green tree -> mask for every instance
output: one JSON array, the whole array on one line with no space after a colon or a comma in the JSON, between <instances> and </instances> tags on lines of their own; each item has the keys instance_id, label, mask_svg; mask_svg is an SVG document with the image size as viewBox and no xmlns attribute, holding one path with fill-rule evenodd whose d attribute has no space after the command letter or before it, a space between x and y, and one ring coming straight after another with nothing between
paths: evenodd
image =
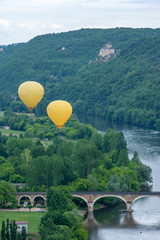
<instances>
[{"instance_id":1,"label":"green tree","mask_svg":"<svg viewBox=\"0 0 160 240\"><path fill-rule=\"evenodd\" d=\"M14 155L14 150L15 148L19 148L19 143L17 138L15 137L11 137L7 139L6 146L6 151L9 156L12 155Z\"/></svg>"},{"instance_id":2,"label":"green tree","mask_svg":"<svg viewBox=\"0 0 160 240\"><path fill-rule=\"evenodd\" d=\"M26 235L27 237L26 230L26 229L23 225L21 233L21 240L26 240Z\"/></svg>"},{"instance_id":3,"label":"green tree","mask_svg":"<svg viewBox=\"0 0 160 240\"><path fill-rule=\"evenodd\" d=\"M71 206L73 206L62 191L54 187L51 187L47 192L47 206L49 210L49 211L53 211L57 210L61 212L67 211L70 210Z\"/></svg>"},{"instance_id":4,"label":"green tree","mask_svg":"<svg viewBox=\"0 0 160 240\"><path fill-rule=\"evenodd\" d=\"M56 155L54 155L50 157L46 156L40 156L32 160L26 169L26 176L27 182L29 185L30 186L40 186L44 185L48 188L51 186L56 186L60 184L63 180L63 176L64 166L63 160L60 156Z\"/></svg>"},{"instance_id":5,"label":"green tree","mask_svg":"<svg viewBox=\"0 0 160 240\"><path fill-rule=\"evenodd\" d=\"M10 223L10 239L12 240L16 240L17 238L17 225L15 221L16 220L12 220Z\"/></svg>"},{"instance_id":6,"label":"green tree","mask_svg":"<svg viewBox=\"0 0 160 240\"><path fill-rule=\"evenodd\" d=\"M26 129L26 136L29 137L34 137L35 136L34 131L34 127L32 126L27 126Z\"/></svg>"},{"instance_id":7,"label":"green tree","mask_svg":"<svg viewBox=\"0 0 160 240\"><path fill-rule=\"evenodd\" d=\"M41 222L39 227L39 231L42 238L42 240L45 240L48 236L48 238L55 234L56 230L56 225L53 220L51 216L51 213L47 213L46 215L41 218Z\"/></svg>"},{"instance_id":8,"label":"green tree","mask_svg":"<svg viewBox=\"0 0 160 240\"><path fill-rule=\"evenodd\" d=\"M15 170L13 166L10 162L5 162L2 164L1 165L0 179L2 179L6 181L9 181L10 177L14 174Z\"/></svg>"},{"instance_id":9,"label":"green tree","mask_svg":"<svg viewBox=\"0 0 160 240\"><path fill-rule=\"evenodd\" d=\"M62 173L63 179L61 180L61 184L64 185L66 185L70 183L76 179L76 176L73 170L73 168L71 158L63 158L63 164Z\"/></svg>"},{"instance_id":10,"label":"green tree","mask_svg":"<svg viewBox=\"0 0 160 240\"><path fill-rule=\"evenodd\" d=\"M124 136L122 132L116 132L112 130L108 130L105 134L104 136L103 143L103 148L104 152L108 152L113 150L117 150L119 155L120 150L122 149L126 149L126 142L124 138Z\"/></svg>"},{"instance_id":11,"label":"green tree","mask_svg":"<svg viewBox=\"0 0 160 240\"><path fill-rule=\"evenodd\" d=\"M77 191L90 191L92 187L92 183L90 179L78 178L73 184L74 189Z\"/></svg>"},{"instance_id":12,"label":"green tree","mask_svg":"<svg viewBox=\"0 0 160 240\"><path fill-rule=\"evenodd\" d=\"M11 183L24 183L25 181L23 177L19 174L14 174L12 175L11 175L9 180L10 180Z\"/></svg>"},{"instance_id":13,"label":"green tree","mask_svg":"<svg viewBox=\"0 0 160 240\"><path fill-rule=\"evenodd\" d=\"M0 156L5 157L7 157L8 156L6 150L6 146L1 143L0 144Z\"/></svg>"},{"instance_id":14,"label":"green tree","mask_svg":"<svg viewBox=\"0 0 160 240\"><path fill-rule=\"evenodd\" d=\"M91 175L89 175L88 179L90 180L91 184L91 191L96 191L98 187L98 183L97 178Z\"/></svg>"},{"instance_id":15,"label":"green tree","mask_svg":"<svg viewBox=\"0 0 160 240\"><path fill-rule=\"evenodd\" d=\"M17 235L17 240L22 240L20 232L18 232ZM25 239L26 239L26 238L25 237Z\"/></svg>"},{"instance_id":16,"label":"green tree","mask_svg":"<svg viewBox=\"0 0 160 240\"><path fill-rule=\"evenodd\" d=\"M135 151L132 159L131 160L131 161L136 163L139 164L140 164L141 161L140 160L137 152Z\"/></svg>"},{"instance_id":17,"label":"green tree","mask_svg":"<svg viewBox=\"0 0 160 240\"><path fill-rule=\"evenodd\" d=\"M10 229L9 219L7 219L6 226L6 240L10 240L9 227Z\"/></svg>"},{"instance_id":18,"label":"green tree","mask_svg":"<svg viewBox=\"0 0 160 240\"><path fill-rule=\"evenodd\" d=\"M12 101L10 105L11 110L14 112L21 112L26 111L26 107L25 106L22 102L18 101Z\"/></svg>"},{"instance_id":19,"label":"green tree","mask_svg":"<svg viewBox=\"0 0 160 240\"><path fill-rule=\"evenodd\" d=\"M134 168L137 172L138 174L138 180L141 182L152 182L152 178L151 175L152 169L148 166L145 165L141 163L141 164Z\"/></svg>"},{"instance_id":20,"label":"green tree","mask_svg":"<svg viewBox=\"0 0 160 240\"><path fill-rule=\"evenodd\" d=\"M110 180L107 184L106 186L106 190L110 192L113 191L113 192L116 191L120 191L121 189L121 181L120 177L116 174L112 176L111 176Z\"/></svg>"},{"instance_id":21,"label":"green tree","mask_svg":"<svg viewBox=\"0 0 160 240\"><path fill-rule=\"evenodd\" d=\"M103 138L101 134L95 133L91 136L90 140L92 144L96 145L96 146L98 150L102 150L103 144Z\"/></svg>"},{"instance_id":22,"label":"green tree","mask_svg":"<svg viewBox=\"0 0 160 240\"><path fill-rule=\"evenodd\" d=\"M31 162L32 158L30 149L26 148L25 148L22 153L21 156L23 161L28 164Z\"/></svg>"},{"instance_id":23,"label":"green tree","mask_svg":"<svg viewBox=\"0 0 160 240\"><path fill-rule=\"evenodd\" d=\"M9 203L16 203L16 191L15 187L11 184L7 182L3 181L0 181L0 203L1 205L5 205L5 206Z\"/></svg>"},{"instance_id":24,"label":"green tree","mask_svg":"<svg viewBox=\"0 0 160 240\"><path fill-rule=\"evenodd\" d=\"M44 149L43 145L38 145L36 144L32 146L31 151L30 153L33 158L38 158L36 157L41 156L45 155L45 147Z\"/></svg>"},{"instance_id":25,"label":"green tree","mask_svg":"<svg viewBox=\"0 0 160 240\"><path fill-rule=\"evenodd\" d=\"M41 219L40 228L40 233L42 237L42 240L68 240L77 239L86 240L87 238L87 233L84 229L83 223L81 218L77 211L73 210L72 210L74 206L73 202L71 200L71 196L69 193L65 193L60 189L51 187L48 191L47 194L47 203L48 211L46 215Z\"/></svg>"},{"instance_id":26,"label":"green tree","mask_svg":"<svg viewBox=\"0 0 160 240\"><path fill-rule=\"evenodd\" d=\"M5 221L2 221L1 235L1 240L6 240L6 232L5 225Z\"/></svg>"},{"instance_id":27,"label":"green tree","mask_svg":"<svg viewBox=\"0 0 160 240\"><path fill-rule=\"evenodd\" d=\"M78 176L85 177L89 176L89 174L91 174L92 169L97 167L100 161L102 156L101 152L97 150L96 146L89 143L85 140L79 140L76 145L74 155L74 163L75 169L78 174Z\"/></svg>"},{"instance_id":28,"label":"green tree","mask_svg":"<svg viewBox=\"0 0 160 240\"><path fill-rule=\"evenodd\" d=\"M126 149L121 149L119 153L118 160L117 161L117 165L120 166L128 166L129 165L129 161L130 161L128 157L128 152L127 154Z\"/></svg>"},{"instance_id":29,"label":"green tree","mask_svg":"<svg viewBox=\"0 0 160 240\"><path fill-rule=\"evenodd\" d=\"M73 152L73 144L71 142L63 141L59 146L57 151L57 155L58 153L61 157L65 158L63 157L69 157L67 158L71 157L71 156Z\"/></svg>"}]
</instances>

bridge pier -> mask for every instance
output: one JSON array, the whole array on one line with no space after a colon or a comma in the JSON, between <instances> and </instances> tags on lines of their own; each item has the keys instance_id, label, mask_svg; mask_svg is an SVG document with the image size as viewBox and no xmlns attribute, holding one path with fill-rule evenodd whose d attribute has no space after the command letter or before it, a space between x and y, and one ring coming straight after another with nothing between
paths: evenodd
<instances>
[{"instance_id":1,"label":"bridge pier","mask_svg":"<svg viewBox=\"0 0 160 240\"><path fill-rule=\"evenodd\" d=\"M32 197L30 200L31 205L34 206L34 199Z\"/></svg>"},{"instance_id":2,"label":"bridge pier","mask_svg":"<svg viewBox=\"0 0 160 240\"><path fill-rule=\"evenodd\" d=\"M133 207L133 202L129 202L129 200L126 205L127 205L127 210L125 211L129 212L133 212L134 211L132 207Z\"/></svg>"},{"instance_id":3,"label":"bridge pier","mask_svg":"<svg viewBox=\"0 0 160 240\"><path fill-rule=\"evenodd\" d=\"M94 208L93 209L94 203L93 202L89 202L87 203L88 207L88 212L93 212Z\"/></svg>"},{"instance_id":4,"label":"bridge pier","mask_svg":"<svg viewBox=\"0 0 160 240\"><path fill-rule=\"evenodd\" d=\"M87 228L94 228L102 225L98 222L96 220L94 216L93 212L89 211L91 212L88 212L87 216L84 222L84 226Z\"/></svg>"}]
</instances>

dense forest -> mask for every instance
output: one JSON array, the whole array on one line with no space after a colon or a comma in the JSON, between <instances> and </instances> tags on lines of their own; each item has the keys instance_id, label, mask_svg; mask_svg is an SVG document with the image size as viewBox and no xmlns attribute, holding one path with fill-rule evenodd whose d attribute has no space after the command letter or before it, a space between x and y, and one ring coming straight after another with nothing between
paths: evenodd
<instances>
[{"instance_id":1,"label":"dense forest","mask_svg":"<svg viewBox=\"0 0 160 240\"><path fill-rule=\"evenodd\" d=\"M74 114L70 119L63 127L62 132L58 132L57 128L48 117L36 117L34 114L22 115L7 111L0 118L0 122L1 126L7 126L11 129L5 131L1 127L0 135L0 208L19 208L15 196L17 191L47 191L47 212L41 219L39 230L42 240L87 240L87 231L84 229L82 216L77 209L77 205L80 207L85 207L84 201L80 200L74 200L69 191L147 191L151 189L152 180L150 167L143 164L139 158L137 152L134 152L133 158L129 160L126 142L122 132L115 132L110 129L103 135L90 125L85 125L79 122ZM105 198L99 200L98 204L109 207L119 203L116 198ZM9 232L5 226L5 222L3 220L1 231L1 239L6 240L6 237ZM17 239L26 239L26 235L22 238L16 231L16 226L15 224L13 240ZM14 186L14 183L25 183L24 187L19 189ZM9 131L10 135L6 135ZM29 205L28 207L34 207Z\"/></svg>"},{"instance_id":2,"label":"dense forest","mask_svg":"<svg viewBox=\"0 0 160 240\"><path fill-rule=\"evenodd\" d=\"M17 126L17 118L20 126L24 126L24 130L19 132L19 137L11 135L7 136L0 134L0 165L1 169L0 176L0 180L15 183L27 183L27 188L22 190L37 191L45 191L50 187L54 186L67 185L67 188L73 191L88 191L92 190L99 191L142 191L149 190L151 181L151 168L142 164L136 152L131 160L128 157L127 146L122 132L116 132L109 130L103 135L99 134L93 127L79 123L77 119L73 117L66 124L61 133L58 133L56 128L46 117L36 118L29 117L19 116L15 116L12 122L13 126ZM12 119L9 117L8 122Z\"/></svg>"},{"instance_id":3,"label":"dense forest","mask_svg":"<svg viewBox=\"0 0 160 240\"><path fill-rule=\"evenodd\" d=\"M0 106L1 110L11 110L15 112L24 111L28 111L20 101L17 94L18 87L22 82L30 80L38 81L44 86L45 92L44 98L35 110L36 114L40 116L46 115L46 107L49 102L58 99L67 100L72 104L74 112L79 113L86 113L104 117L111 121L124 122L155 129L160 129L160 108L159 99L160 77L159 73L160 69L160 29L148 29L117 28L113 29L84 29L57 34L49 34L38 36L26 43L21 43L14 45L2 46L3 50L0 53L0 81L1 85L0 94ZM107 43L111 43L115 51L115 55L107 60L99 59L99 52Z\"/></svg>"}]
</instances>

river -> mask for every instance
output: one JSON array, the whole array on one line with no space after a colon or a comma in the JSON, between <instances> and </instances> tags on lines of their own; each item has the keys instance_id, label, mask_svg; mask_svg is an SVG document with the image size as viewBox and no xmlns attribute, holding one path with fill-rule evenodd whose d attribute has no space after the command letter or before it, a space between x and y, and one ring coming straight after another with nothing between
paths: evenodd
<instances>
[{"instance_id":1,"label":"river","mask_svg":"<svg viewBox=\"0 0 160 240\"><path fill-rule=\"evenodd\" d=\"M94 211L93 216L89 217L90 221L88 222L86 226L89 231L89 236L88 240L123 240L127 239L132 240L160 240L160 198L156 197L148 197L136 201L133 206L134 212L132 213L126 213L124 203L120 206L108 209L102 209ZM98 131L103 133L109 128L122 131L126 139L129 156L131 158L133 155L134 151L137 151L142 162L152 168L153 186L153 191L160 191L160 132L158 131L136 128L138 127L124 126L118 126L115 124L109 124L103 119L80 115L78 117L80 121L84 123L91 124L98 129Z\"/></svg>"}]
</instances>

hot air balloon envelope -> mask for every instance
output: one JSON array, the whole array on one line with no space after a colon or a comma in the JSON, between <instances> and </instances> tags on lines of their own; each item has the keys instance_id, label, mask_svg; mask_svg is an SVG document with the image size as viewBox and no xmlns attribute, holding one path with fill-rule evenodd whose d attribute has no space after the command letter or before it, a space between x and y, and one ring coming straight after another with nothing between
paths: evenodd
<instances>
[{"instance_id":1,"label":"hot air balloon envelope","mask_svg":"<svg viewBox=\"0 0 160 240\"><path fill-rule=\"evenodd\" d=\"M58 101L54 101L49 104L47 108L47 113L50 118L56 125L60 130L64 124L70 117L72 113L72 106L68 102L61 100L56 100Z\"/></svg>"},{"instance_id":2,"label":"hot air balloon envelope","mask_svg":"<svg viewBox=\"0 0 160 240\"><path fill-rule=\"evenodd\" d=\"M42 98L44 94L44 90L43 86L39 83L34 81L28 81L23 83L19 86L18 93L20 98L27 107L32 111L35 106L39 103Z\"/></svg>"}]
</instances>

